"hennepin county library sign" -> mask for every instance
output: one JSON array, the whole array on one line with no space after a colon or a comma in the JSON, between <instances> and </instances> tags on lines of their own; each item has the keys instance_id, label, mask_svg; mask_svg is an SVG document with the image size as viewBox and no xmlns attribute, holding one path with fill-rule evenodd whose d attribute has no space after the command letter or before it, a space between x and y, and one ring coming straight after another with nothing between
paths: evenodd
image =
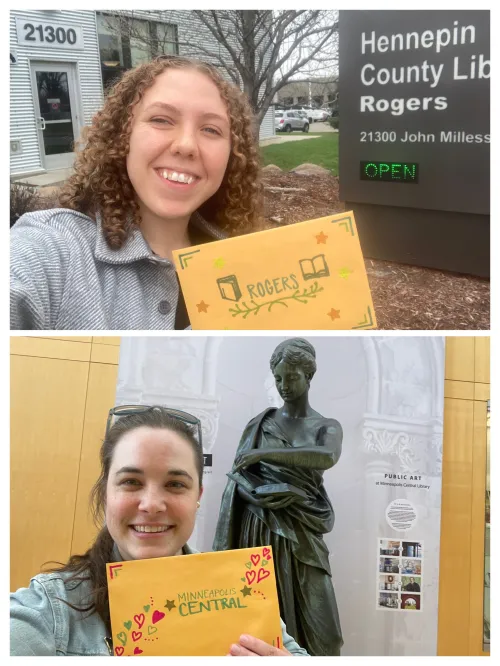
<instances>
[{"instance_id":1,"label":"hennepin county library sign","mask_svg":"<svg viewBox=\"0 0 500 666\"><path fill-rule=\"evenodd\" d=\"M364 255L485 276L489 276L489 226L490 198L489 179L490 109L489 11L340 11L340 169L340 197L355 213Z\"/></svg>"}]
</instances>

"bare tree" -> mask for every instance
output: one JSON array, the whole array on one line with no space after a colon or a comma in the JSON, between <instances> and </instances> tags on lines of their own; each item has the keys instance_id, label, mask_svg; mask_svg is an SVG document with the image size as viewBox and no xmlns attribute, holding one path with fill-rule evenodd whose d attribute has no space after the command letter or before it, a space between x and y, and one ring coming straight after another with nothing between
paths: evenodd
<instances>
[{"instance_id":1,"label":"bare tree","mask_svg":"<svg viewBox=\"0 0 500 666\"><path fill-rule=\"evenodd\" d=\"M159 21L173 25L179 24L177 43L180 54L205 60L217 66L236 84L242 88L247 95L260 125L277 92L290 81L308 81L327 76L331 79L337 77L338 57L338 13L334 11L312 10L239 10L208 10L176 11L157 11ZM147 28L144 13L116 11L108 22L109 30L153 56L174 51L172 36L165 30Z\"/></svg>"}]
</instances>

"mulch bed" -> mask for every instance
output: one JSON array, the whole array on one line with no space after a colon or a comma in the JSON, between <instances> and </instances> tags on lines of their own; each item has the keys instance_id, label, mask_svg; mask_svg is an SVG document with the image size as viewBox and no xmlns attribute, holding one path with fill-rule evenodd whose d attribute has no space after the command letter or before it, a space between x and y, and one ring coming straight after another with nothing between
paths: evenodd
<instances>
[{"instance_id":1,"label":"mulch bed","mask_svg":"<svg viewBox=\"0 0 500 666\"><path fill-rule=\"evenodd\" d=\"M373 259L365 257L365 263L375 308L379 330L490 330L490 284L488 280L472 276L451 273L444 271ZM345 210L343 202L339 201L338 178L331 175L301 175L283 172L264 174L264 187L299 188L307 191L265 191L265 216L267 227L274 228L297 222L326 216Z\"/></svg>"}]
</instances>

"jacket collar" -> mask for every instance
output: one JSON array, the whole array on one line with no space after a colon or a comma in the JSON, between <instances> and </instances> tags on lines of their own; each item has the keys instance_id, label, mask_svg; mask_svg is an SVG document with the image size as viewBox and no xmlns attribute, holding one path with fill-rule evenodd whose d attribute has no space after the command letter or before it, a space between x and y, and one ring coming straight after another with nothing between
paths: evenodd
<instances>
[{"instance_id":1,"label":"jacket collar","mask_svg":"<svg viewBox=\"0 0 500 666\"><path fill-rule=\"evenodd\" d=\"M122 265L145 259L152 259L159 263L172 264L168 259L163 259L154 254L141 232L136 226L131 226L131 231L122 247L116 250L109 247L104 236L102 228L102 217L98 210L95 215L97 226L97 238L95 252L95 258L102 262L115 265ZM207 221L196 211L191 217L189 224L193 229L198 231L207 236L209 240L224 240L227 236L219 228Z\"/></svg>"}]
</instances>

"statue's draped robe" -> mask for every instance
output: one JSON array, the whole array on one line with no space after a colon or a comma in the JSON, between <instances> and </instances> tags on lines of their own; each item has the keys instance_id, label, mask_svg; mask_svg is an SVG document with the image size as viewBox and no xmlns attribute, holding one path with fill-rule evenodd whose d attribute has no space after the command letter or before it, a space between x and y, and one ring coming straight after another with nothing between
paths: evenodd
<instances>
[{"instance_id":1,"label":"statue's draped robe","mask_svg":"<svg viewBox=\"0 0 500 666\"><path fill-rule=\"evenodd\" d=\"M339 655L343 643L327 548L322 535L331 531L334 524L334 512L322 482L323 470L302 468L293 463L288 466L262 461L232 474L223 495L213 549L222 550L272 545L281 616L287 627L287 631L313 656ZM250 450L271 448L294 449L283 431L272 417L274 411L271 407L250 421L242 436L235 459ZM239 483L248 490L262 485L289 483L307 492L309 499L299 498L287 508L269 509L247 503L240 496L237 488Z\"/></svg>"}]
</instances>

